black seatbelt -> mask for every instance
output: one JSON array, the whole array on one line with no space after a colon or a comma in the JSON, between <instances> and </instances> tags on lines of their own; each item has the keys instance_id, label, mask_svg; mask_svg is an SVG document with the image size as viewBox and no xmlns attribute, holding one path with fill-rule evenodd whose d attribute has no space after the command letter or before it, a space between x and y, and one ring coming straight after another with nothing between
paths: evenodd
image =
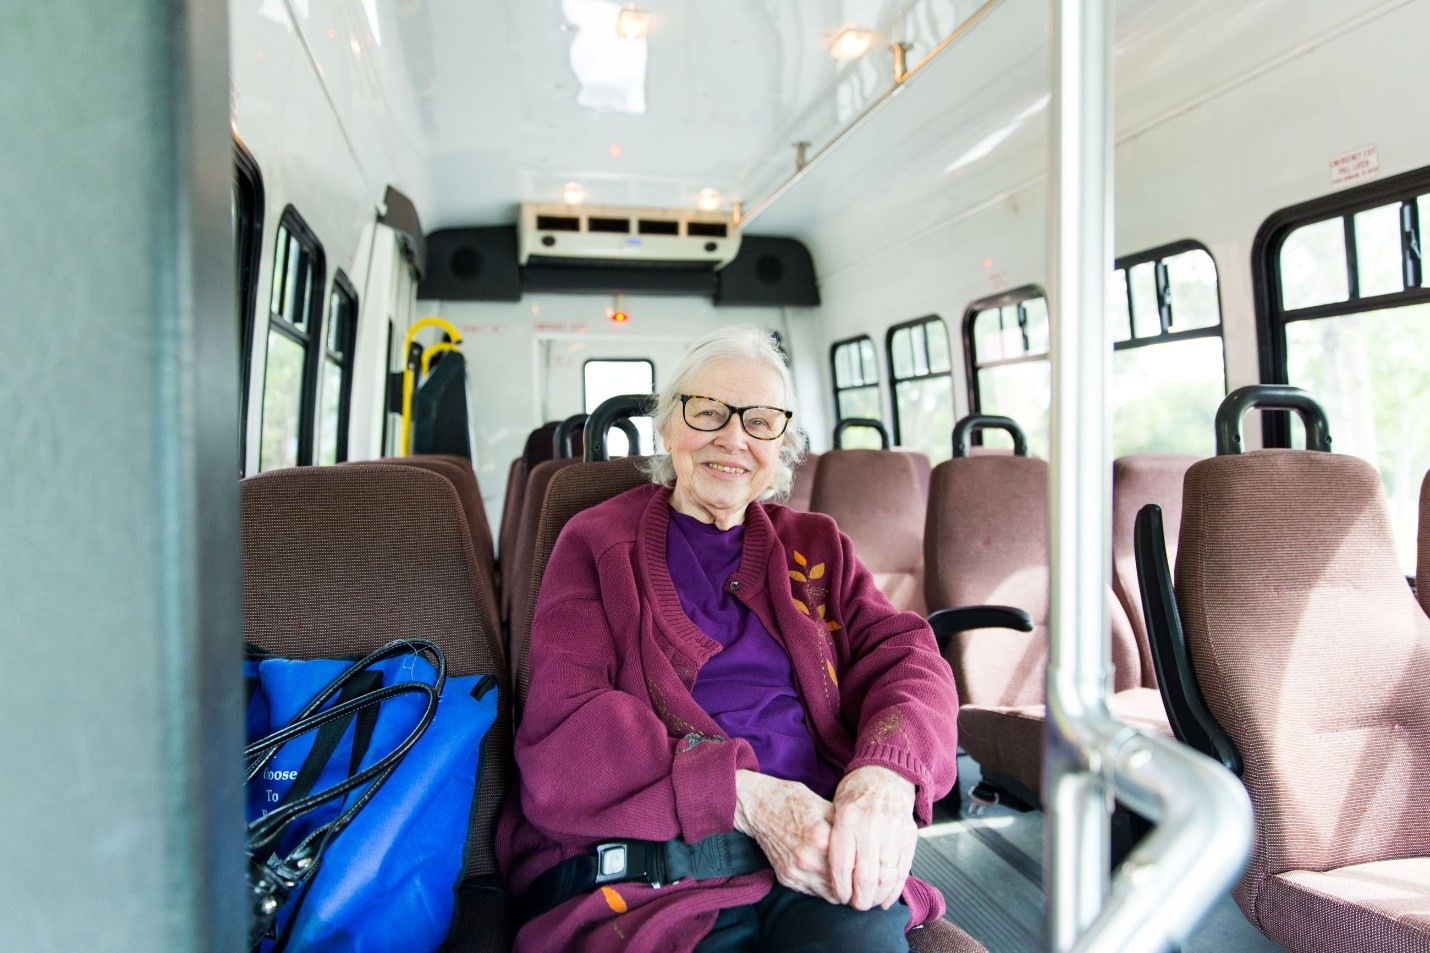
<instances>
[{"instance_id":1,"label":"black seatbelt","mask_svg":"<svg viewBox=\"0 0 1430 953\"><path fill-rule=\"evenodd\" d=\"M600 886L617 883L644 883L654 887L670 885L686 880L703 880L735 876L768 868L770 864L755 840L739 832L711 835L693 844L680 841L611 840L595 845L590 853L567 859L536 878L525 893L523 906L528 920Z\"/></svg>"}]
</instances>

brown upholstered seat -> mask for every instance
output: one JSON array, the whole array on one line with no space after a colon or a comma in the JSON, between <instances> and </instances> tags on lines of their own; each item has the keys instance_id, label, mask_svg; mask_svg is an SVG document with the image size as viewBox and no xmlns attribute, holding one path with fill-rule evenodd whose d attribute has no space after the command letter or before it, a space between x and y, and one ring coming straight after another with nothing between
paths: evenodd
<instances>
[{"instance_id":1,"label":"brown upholstered seat","mask_svg":"<svg viewBox=\"0 0 1430 953\"><path fill-rule=\"evenodd\" d=\"M980 764L987 784L1035 805L1040 787L1049 615L1048 463L1042 459L1007 454L955 457L933 469L925 535L925 592L931 610L998 604L1024 610L1033 622L1031 632L986 628L953 633L943 651L954 672L960 698L959 736L964 749ZM1109 704L1143 714L1160 706L1155 691L1142 689L1141 663L1132 631L1120 606L1109 590L1107 594L1117 695ZM1151 722L1155 731L1170 736L1164 716Z\"/></svg>"},{"instance_id":2,"label":"brown upholstered seat","mask_svg":"<svg viewBox=\"0 0 1430 953\"><path fill-rule=\"evenodd\" d=\"M458 494L473 542L478 563L491 585L494 613L500 605L491 532L485 511L479 484L470 460L456 455L444 454L421 454L404 457L385 458L380 462L419 467L442 475L452 483Z\"/></svg>"},{"instance_id":3,"label":"brown upholstered seat","mask_svg":"<svg viewBox=\"0 0 1430 953\"><path fill-rule=\"evenodd\" d=\"M908 455L914 464L915 470L921 490L923 501L926 507L928 497L931 475L931 463L928 456L923 451L896 445L892 450Z\"/></svg>"},{"instance_id":4,"label":"brown upholstered seat","mask_svg":"<svg viewBox=\"0 0 1430 953\"><path fill-rule=\"evenodd\" d=\"M852 539L858 558L868 567L881 591L896 608L927 614L924 596L924 558L922 537L924 528L925 499L913 454L880 450L831 450L821 456L812 491L811 510L832 515L841 530Z\"/></svg>"},{"instance_id":5,"label":"brown upholstered seat","mask_svg":"<svg viewBox=\"0 0 1430 953\"><path fill-rule=\"evenodd\" d=\"M531 472L538 463L554 458L554 436L558 423L553 421L534 429L528 436L521 456L510 465L498 541L502 580L500 613L503 624L508 624L511 617L512 584L516 575L511 571L523 508L524 491Z\"/></svg>"},{"instance_id":6,"label":"brown upholstered seat","mask_svg":"<svg viewBox=\"0 0 1430 953\"><path fill-rule=\"evenodd\" d=\"M1142 685L1154 689L1157 683L1139 587L1134 550L1134 525L1137 513L1145 504L1154 503L1161 507L1166 528L1165 541L1169 563L1175 560L1184 478L1187 469L1199 458L1190 454L1144 453L1124 456L1113 462L1112 493L1113 522L1112 527L1112 588L1124 610L1137 642L1141 666Z\"/></svg>"},{"instance_id":7,"label":"brown upholstered seat","mask_svg":"<svg viewBox=\"0 0 1430 953\"><path fill-rule=\"evenodd\" d=\"M374 463L362 465L284 469L253 476L241 482L244 638L276 653L295 658L355 655L399 637L428 638L443 647L451 674L493 673L499 680L504 705L483 744L476 845L463 870L468 885L460 894L461 938L451 948L467 951L504 951L511 947L505 895L499 890L492 838L496 816L512 777L510 691L498 633L489 627L479 596L479 567L456 490L446 478L416 467Z\"/></svg>"},{"instance_id":8,"label":"brown upholstered seat","mask_svg":"<svg viewBox=\"0 0 1430 953\"><path fill-rule=\"evenodd\" d=\"M579 512L644 483L649 479L639 468L645 457L628 457L608 462L581 463L565 468L554 474L547 491L533 556L532 575L533 584L525 613L525 641L519 646L521 662L517 680L518 707L524 698L529 682L529 670L526 654L540 584L555 543L566 523ZM987 953L983 946L948 920L941 919L909 934L910 948L915 953Z\"/></svg>"},{"instance_id":9,"label":"brown upholstered seat","mask_svg":"<svg viewBox=\"0 0 1430 953\"><path fill-rule=\"evenodd\" d=\"M509 565L508 586L510 606L507 630L506 648L512 681L514 685L529 633L532 616L526 609L536 590L532 577L532 567L541 516L549 485L558 471L577 465L580 461L574 459L549 459L536 464L530 472L522 497L522 510L515 533L513 557Z\"/></svg>"},{"instance_id":10,"label":"brown upholstered seat","mask_svg":"<svg viewBox=\"0 0 1430 953\"><path fill-rule=\"evenodd\" d=\"M1430 616L1430 473L1428 471L1421 488L1417 564L1417 591L1420 603Z\"/></svg>"},{"instance_id":11,"label":"brown upholstered seat","mask_svg":"<svg viewBox=\"0 0 1430 953\"><path fill-rule=\"evenodd\" d=\"M1404 586L1379 475L1370 465L1354 457L1296 450L1264 450L1201 461L1187 471L1175 587L1189 653L1209 709L1240 751L1258 825L1251 860L1233 895L1248 918L1289 951L1430 950L1430 621Z\"/></svg>"},{"instance_id":12,"label":"brown upholstered seat","mask_svg":"<svg viewBox=\"0 0 1430 953\"><path fill-rule=\"evenodd\" d=\"M785 504L796 510L810 511L814 482L817 471L820 454L811 452L806 454L800 465L793 470L793 481Z\"/></svg>"}]
</instances>

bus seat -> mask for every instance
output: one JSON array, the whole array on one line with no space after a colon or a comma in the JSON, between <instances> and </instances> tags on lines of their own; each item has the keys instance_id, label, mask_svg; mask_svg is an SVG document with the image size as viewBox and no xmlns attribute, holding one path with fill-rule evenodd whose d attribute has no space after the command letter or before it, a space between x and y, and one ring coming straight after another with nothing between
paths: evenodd
<instances>
[{"instance_id":1,"label":"bus seat","mask_svg":"<svg viewBox=\"0 0 1430 953\"><path fill-rule=\"evenodd\" d=\"M480 487L471 460L452 454L418 454L405 457L385 458L379 462L419 467L442 475L452 483L458 494L474 544L477 559L485 577L489 581L494 617L500 604L491 532L482 498Z\"/></svg>"},{"instance_id":2,"label":"bus seat","mask_svg":"<svg viewBox=\"0 0 1430 953\"><path fill-rule=\"evenodd\" d=\"M954 609L971 616L989 610L974 626L942 627L939 611L931 618L942 649L953 670L961 704L957 727L963 748L982 768L983 780L974 795L979 799L1010 798L1025 807L1037 806L1040 793L1049 615L1048 463L1040 458L1005 453L954 457L933 469L925 534L926 598L935 610ZM1170 736L1157 691L1142 687L1140 658L1132 631L1120 604L1107 590L1115 694L1108 702L1115 714L1139 726ZM997 618L1017 610L1027 613L1016 627Z\"/></svg>"},{"instance_id":3,"label":"bus seat","mask_svg":"<svg viewBox=\"0 0 1430 953\"><path fill-rule=\"evenodd\" d=\"M1398 558L1381 480L1375 468L1358 458L1326 452L1273 449L1223 455L1196 463L1187 473L1176 575L1177 598L1191 660L1211 713L1238 748L1258 827L1250 862L1233 894L1248 919L1289 950L1430 949L1430 622L1409 594Z\"/></svg>"},{"instance_id":4,"label":"bus seat","mask_svg":"<svg viewBox=\"0 0 1430 953\"><path fill-rule=\"evenodd\" d=\"M504 701L496 722L484 741L479 805L473 822L481 834L463 872L467 886L459 895L460 950L499 952L511 948L506 896L500 889L492 839L496 817L513 774L509 684L498 632L488 628L476 585L479 570L457 492L446 478L416 467L371 463L365 465L294 468L270 471L241 480L244 639L287 657L344 656L364 653L400 636L430 639L443 648L452 675L491 673L498 678Z\"/></svg>"},{"instance_id":5,"label":"bus seat","mask_svg":"<svg viewBox=\"0 0 1430 953\"><path fill-rule=\"evenodd\" d=\"M808 512L811 503L815 476L821 454L809 451L793 472L793 479L789 494L785 504L794 509Z\"/></svg>"},{"instance_id":6,"label":"bus seat","mask_svg":"<svg viewBox=\"0 0 1430 953\"><path fill-rule=\"evenodd\" d=\"M572 517L583 510L650 481L641 468L647 457L635 456L597 462L559 461L566 465L553 472L544 494L544 504L532 522L533 542L525 599L514 607L511 645L515 659L513 667L518 712L524 699L529 682L529 667L526 655L540 587L550 556L561 530Z\"/></svg>"},{"instance_id":7,"label":"bus seat","mask_svg":"<svg viewBox=\"0 0 1430 953\"><path fill-rule=\"evenodd\" d=\"M1430 472L1427 472L1421 491L1417 563L1417 592L1419 600L1426 613L1430 615Z\"/></svg>"},{"instance_id":8,"label":"bus seat","mask_svg":"<svg viewBox=\"0 0 1430 953\"><path fill-rule=\"evenodd\" d=\"M821 456L812 491L811 510L833 516L842 531L850 537L860 560L868 567L881 591L896 608L925 614L923 533L925 506L915 461L911 453L862 450L830 450Z\"/></svg>"},{"instance_id":9,"label":"bus seat","mask_svg":"<svg viewBox=\"0 0 1430 953\"><path fill-rule=\"evenodd\" d=\"M1124 610L1137 642L1141 666L1143 687L1157 688L1156 677L1138 583L1134 546L1134 525L1138 511L1146 504L1155 503L1161 507L1166 523L1179 529L1183 481L1187 469L1199 458L1190 454L1158 453L1141 453L1123 456L1113 462L1112 481L1112 587ZM1175 561L1177 538L1175 531L1164 539L1168 558Z\"/></svg>"},{"instance_id":10,"label":"bus seat","mask_svg":"<svg viewBox=\"0 0 1430 953\"><path fill-rule=\"evenodd\" d=\"M556 473L579 463L579 458L545 459L530 471L522 497L521 512L516 528L507 591L510 600L506 644L511 678L515 685L522 650L528 637L531 615L527 611L527 604L533 597L535 590L532 580L532 568L537 535L548 487Z\"/></svg>"},{"instance_id":11,"label":"bus seat","mask_svg":"<svg viewBox=\"0 0 1430 953\"><path fill-rule=\"evenodd\" d=\"M908 455L914 465L916 474L918 478L924 505L927 505L931 474L931 463L929 457L922 451L907 447L897 445L889 449Z\"/></svg>"},{"instance_id":12,"label":"bus seat","mask_svg":"<svg viewBox=\"0 0 1430 953\"><path fill-rule=\"evenodd\" d=\"M532 469L539 463L552 458L554 437L558 422L550 421L531 431L524 444L522 455L514 460L509 468L508 479L498 540L498 557L502 572L500 615L504 624L509 624L511 616L511 598L514 581L513 564L517 542L517 533L522 513L522 501L526 484Z\"/></svg>"}]
</instances>

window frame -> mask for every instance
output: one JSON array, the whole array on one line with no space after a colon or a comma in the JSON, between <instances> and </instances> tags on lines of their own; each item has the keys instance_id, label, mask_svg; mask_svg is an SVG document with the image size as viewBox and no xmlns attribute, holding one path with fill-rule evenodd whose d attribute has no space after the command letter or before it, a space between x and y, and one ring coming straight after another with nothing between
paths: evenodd
<instances>
[{"instance_id":1,"label":"window frame","mask_svg":"<svg viewBox=\"0 0 1430 953\"><path fill-rule=\"evenodd\" d=\"M893 428L893 446L903 446L902 427L899 411L898 384L909 381L928 380L939 377L948 377L950 381L950 397L952 397L953 362L952 341L947 322L938 313L930 313L925 315L890 326L885 333L885 358L889 379L889 389ZM938 322L944 331L949 357L949 369L945 372L929 372L900 378L896 375L894 367L894 351L892 342L895 334L903 329L924 326ZM924 336L925 355L929 353L927 343L927 332ZM953 415L956 423L957 415L955 406Z\"/></svg>"},{"instance_id":2,"label":"window frame","mask_svg":"<svg viewBox=\"0 0 1430 953\"><path fill-rule=\"evenodd\" d=\"M978 314L997 308L1002 308L1036 298L1048 299L1045 290L1038 284L1027 284L972 301L966 306L961 324L967 391L971 412L976 414L983 412L977 372L982 369L1051 360L1048 352L996 360L982 365L978 363L973 323ZM981 433L975 432L974 442L981 445Z\"/></svg>"},{"instance_id":3,"label":"window frame","mask_svg":"<svg viewBox=\"0 0 1430 953\"><path fill-rule=\"evenodd\" d=\"M1290 384L1286 327L1295 322L1352 315L1430 302L1430 287L1417 287L1366 297L1359 296L1359 280L1354 218L1356 214L1398 202L1416 208L1416 199L1430 193L1430 166L1292 205L1274 212L1260 225L1252 247L1252 273L1260 373L1263 384ZM1282 305L1284 299L1278 257L1287 238L1301 227L1342 219L1348 283L1346 300L1288 310ZM1291 421L1287 411L1262 411L1263 447L1284 448L1291 446ZM1420 241L1416 264L1422 281L1426 266L1424 244L1430 225L1421 222L1415 213L1414 229ZM1406 272L1412 253L1403 223L1401 237L1401 285L1409 284Z\"/></svg>"},{"instance_id":4,"label":"window frame","mask_svg":"<svg viewBox=\"0 0 1430 953\"><path fill-rule=\"evenodd\" d=\"M239 196L238 213L232 226L235 251L236 308L239 327L240 419L239 456L241 470L245 465L250 383L252 368L252 354L265 215L265 194L261 172L256 160L240 138L233 136L233 184ZM242 214L245 210L250 213L246 220Z\"/></svg>"},{"instance_id":5,"label":"window frame","mask_svg":"<svg viewBox=\"0 0 1430 953\"><path fill-rule=\"evenodd\" d=\"M841 409L840 395L842 391L874 387L876 392L881 413L879 418L882 422L884 415L883 386L879 373L879 360L874 339L868 334L861 334L833 342L830 346L829 355L830 377L833 394L836 425L845 419ZM872 383L868 382L841 388L839 384L837 353L840 347L858 343L868 341L874 353L874 371L876 376ZM862 352L859 359L861 373L865 370Z\"/></svg>"},{"instance_id":6,"label":"window frame","mask_svg":"<svg viewBox=\"0 0 1430 953\"><path fill-rule=\"evenodd\" d=\"M617 357L613 358L589 357L582 361L581 369L582 383L582 407L585 407L588 402L586 367L591 363L647 363L650 367L652 384L651 397L657 393L656 363L652 358L630 357Z\"/></svg>"},{"instance_id":7,"label":"window frame","mask_svg":"<svg viewBox=\"0 0 1430 953\"><path fill-rule=\"evenodd\" d=\"M1126 341L1113 341L1113 350L1117 351L1214 336L1223 338L1223 375L1224 393L1227 385L1224 332L1224 312L1220 284L1220 270L1214 256L1205 244L1193 239L1183 239L1119 258L1114 261L1113 272L1122 271L1126 273L1126 299L1130 336ZM1212 262L1216 283L1217 323L1212 326L1181 331L1167 330L1165 326L1159 334L1142 337L1137 336L1133 305L1133 294L1130 271L1133 267L1150 262L1160 262L1180 254L1198 250L1204 252ZM1159 280L1157 290L1159 314L1164 313L1163 305L1170 306L1170 289Z\"/></svg>"},{"instance_id":8,"label":"window frame","mask_svg":"<svg viewBox=\"0 0 1430 953\"><path fill-rule=\"evenodd\" d=\"M307 332L301 331L272 310L271 301L277 274L277 230L274 239L275 253L273 267L270 271L270 303L266 328L270 331L276 331L304 348L304 364L300 387L297 466L312 465L315 449L317 378L320 367L327 291L325 254L322 244L295 207L289 203L280 217L279 224L309 255L314 292L308 296ZM263 430L261 403L259 435L260 441L259 470L264 470L261 445ZM268 355L265 349L264 385L259 394L267 393Z\"/></svg>"},{"instance_id":9,"label":"window frame","mask_svg":"<svg viewBox=\"0 0 1430 953\"><path fill-rule=\"evenodd\" d=\"M351 306L351 316L345 331L347 337L341 358L337 357L332 350L327 319L329 312L325 310L320 351L319 370L321 375L322 366L330 362L338 364L340 377L335 462L341 463L348 459L349 429L351 411L355 349L360 311L360 299L353 283L340 267L335 272L327 300L330 309L334 300L340 295L346 298ZM321 411L320 403L315 409Z\"/></svg>"}]
</instances>

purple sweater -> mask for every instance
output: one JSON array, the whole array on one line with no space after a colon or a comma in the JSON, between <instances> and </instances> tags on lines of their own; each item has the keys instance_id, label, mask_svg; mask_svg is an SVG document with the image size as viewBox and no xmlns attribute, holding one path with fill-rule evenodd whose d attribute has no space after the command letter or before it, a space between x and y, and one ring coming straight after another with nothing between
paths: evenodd
<instances>
[{"instance_id":1,"label":"purple sweater","mask_svg":"<svg viewBox=\"0 0 1430 953\"><path fill-rule=\"evenodd\" d=\"M684 612L706 634L722 646L702 667L691 692L695 700L715 720L727 738L741 738L752 744L763 774L801 782L827 800L832 798L840 778L838 772L818 755L795 684L789 656L752 611L727 588L738 568L743 552L744 524L724 530L673 510L667 534L667 565Z\"/></svg>"},{"instance_id":2,"label":"purple sweater","mask_svg":"<svg viewBox=\"0 0 1430 953\"><path fill-rule=\"evenodd\" d=\"M530 686L514 748L521 777L498 827L497 851L508 885L518 893L550 866L610 837L693 840L733 829L736 769L760 769L751 744L728 737L691 695L701 668L721 647L689 620L666 562L669 490L646 485L576 515L562 532L548 564L530 637ZM933 801L947 793L955 778L957 704L951 672L921 617L893 610L830 517L753 503L747 511L741 560L727 587L787 652L818 755L842 774L871 763L892 769L916 784L915 820L928 824ZM707 933L719 909L758 902L774 883L772 871L661 888L623 884L580 897L528 923L518 935L516 951L567 950L687 953ZM937 890L911 877L903 894L915 926L942 915L944 903Z\"/></svg>"}]
</instances>

